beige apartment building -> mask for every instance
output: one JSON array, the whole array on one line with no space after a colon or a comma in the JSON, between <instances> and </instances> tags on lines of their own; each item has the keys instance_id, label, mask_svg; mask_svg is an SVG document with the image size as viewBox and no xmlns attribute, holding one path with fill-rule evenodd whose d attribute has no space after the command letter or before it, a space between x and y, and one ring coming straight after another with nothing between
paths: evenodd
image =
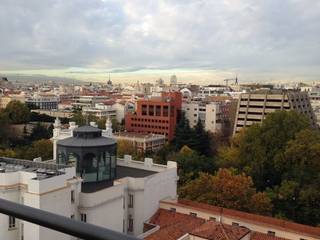
<instances>
[{"instance_id":1,"label":"beige apartment building","mask_svg":"<svg viewBox=\"0 0 320 240\"><path fill-rule=\"evenodd\" d=\"M315 118L310 102L308 94L309 93L297 91L279 90L261 90L255 92L249 93L245 93L241 94L239 98L234 129L234 134L244 127L250 126L255 123L259 123L263 121L267 114L274 112L277 110L295 110L301 113L306 115L310 120L312 125L315 125Z\"/></svg>"}]
</instances>

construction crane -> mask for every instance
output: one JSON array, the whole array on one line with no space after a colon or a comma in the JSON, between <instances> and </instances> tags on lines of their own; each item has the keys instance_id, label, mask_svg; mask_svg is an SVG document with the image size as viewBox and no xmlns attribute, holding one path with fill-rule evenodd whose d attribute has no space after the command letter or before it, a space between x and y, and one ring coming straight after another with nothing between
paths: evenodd
<instances>
[{"instance_id":1,"label":"construction crane","mask_svg":"<svg viewBox=\"0 0 320 240\"><path fill-rule=\"evenodd\" d=\"M237 76L234 78L224 79L225 83L226 81L226 86L228 86L229 82L230 81L234 81L235 84L238 85L238 77Z\"/></svg>"}]
</instances>

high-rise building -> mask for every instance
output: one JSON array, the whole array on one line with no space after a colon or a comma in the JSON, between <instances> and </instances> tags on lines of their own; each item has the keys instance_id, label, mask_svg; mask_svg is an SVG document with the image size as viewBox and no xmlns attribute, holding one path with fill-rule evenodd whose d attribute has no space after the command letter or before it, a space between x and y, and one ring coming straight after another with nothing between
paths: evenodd
<instances>
[{"instance_id":1,"label":"high-rise building","mask_svg":"<svg viewBox=\"0 0 320 240\"><path fill-rule=\"evenodd\" d=\"M149 99L141 99L137 101L136 112L132 113L127 113L125 117L125 127L128 132L152 133L165 135L170 142L174 137L175 128L180 116L182 103L182 96L180 92L163 92L160 97L153 97Z\"/></svg>"},{"instance_id":2,"label":"high-rise building","mask_svg":"<svg viewBox=\"0 0 320 240\"><path fill-rule=\"evenodd\" d=\"M301 113L306 115L310 120L312 125L315 125L315 117L313 111L311 107L309 98L306 92L283 90L262 90L250 93L245 93L241 94L239 98L234 129L234 134L238 132L241 128L249 126L255 123L259 123L263 121L267 114L274 112L277 110L295 110Z\"/></svg>"}]
</instances>

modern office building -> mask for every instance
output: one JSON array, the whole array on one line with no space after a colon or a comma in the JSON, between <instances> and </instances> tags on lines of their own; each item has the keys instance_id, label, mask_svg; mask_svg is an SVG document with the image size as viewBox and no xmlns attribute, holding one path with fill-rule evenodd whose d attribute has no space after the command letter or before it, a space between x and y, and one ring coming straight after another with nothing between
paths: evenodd
<instances>
[{"instance_id":1,"label":"modern office building","mask_svg":"<svg viewBox=\"0 0 320 240\"><path fill-rule=\"evenodd\" d=\"M312 125L315 125L315 118L310 102L308 94L309 93L297 91L283 90L261 90L250 93L245 93L241 94L239 98L234 129L234 133L240 132L238 131L243 128L251 125L255 123L259 123L263 121L267 114L274 112L277 110L295 110L301 113L306 115L310 120Z\"/></svg>"},{"instance_id":2,"label":"modern office building","mask_svg":"<svg viewBox=\"0 0 320 240\"><path fill-rule=\"evenodd\" d=\"M156 134L165 135L170 142L174 137L174 132L178 121L180 116L182 103L182 96L180 92L162 92L161 97L154 97L147 99L141 99L137 100L137 105L135 113L127 113L125 117L125 127L128 132L153 133Z\"/></svg>"}]
</instances>

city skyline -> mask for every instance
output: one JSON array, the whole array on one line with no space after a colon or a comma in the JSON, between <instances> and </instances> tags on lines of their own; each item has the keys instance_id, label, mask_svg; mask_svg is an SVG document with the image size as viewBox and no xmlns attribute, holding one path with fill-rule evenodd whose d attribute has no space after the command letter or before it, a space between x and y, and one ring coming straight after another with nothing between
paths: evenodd
<instances>
[{"instance_id":1,"label":"city skyline","mask_svg":"<svg viewBox=\"0 0 320 240\"><path fill-rule=\"evenodd\" d=\"M111 71L113 81L120 83L135 81L148 82L161 77L165 79L174 74L183 82L191 83L195 80L201 84L214 83L222 83L224 78L229 78L238 75L245 81L269 82L278 81L317 81L319 73L318 66L320 58L318 51L320 4L315 0L299 1L294 0L259 2L250 0L198 1L105 1L96 0L92 1L47 1L43 2L33 1L22 3L18 1L6 1L2 2L1 27L1 47L0 73L4 75L39 75L77 79L87 81L105 81Z\"/></svg>"}]
</instances>

